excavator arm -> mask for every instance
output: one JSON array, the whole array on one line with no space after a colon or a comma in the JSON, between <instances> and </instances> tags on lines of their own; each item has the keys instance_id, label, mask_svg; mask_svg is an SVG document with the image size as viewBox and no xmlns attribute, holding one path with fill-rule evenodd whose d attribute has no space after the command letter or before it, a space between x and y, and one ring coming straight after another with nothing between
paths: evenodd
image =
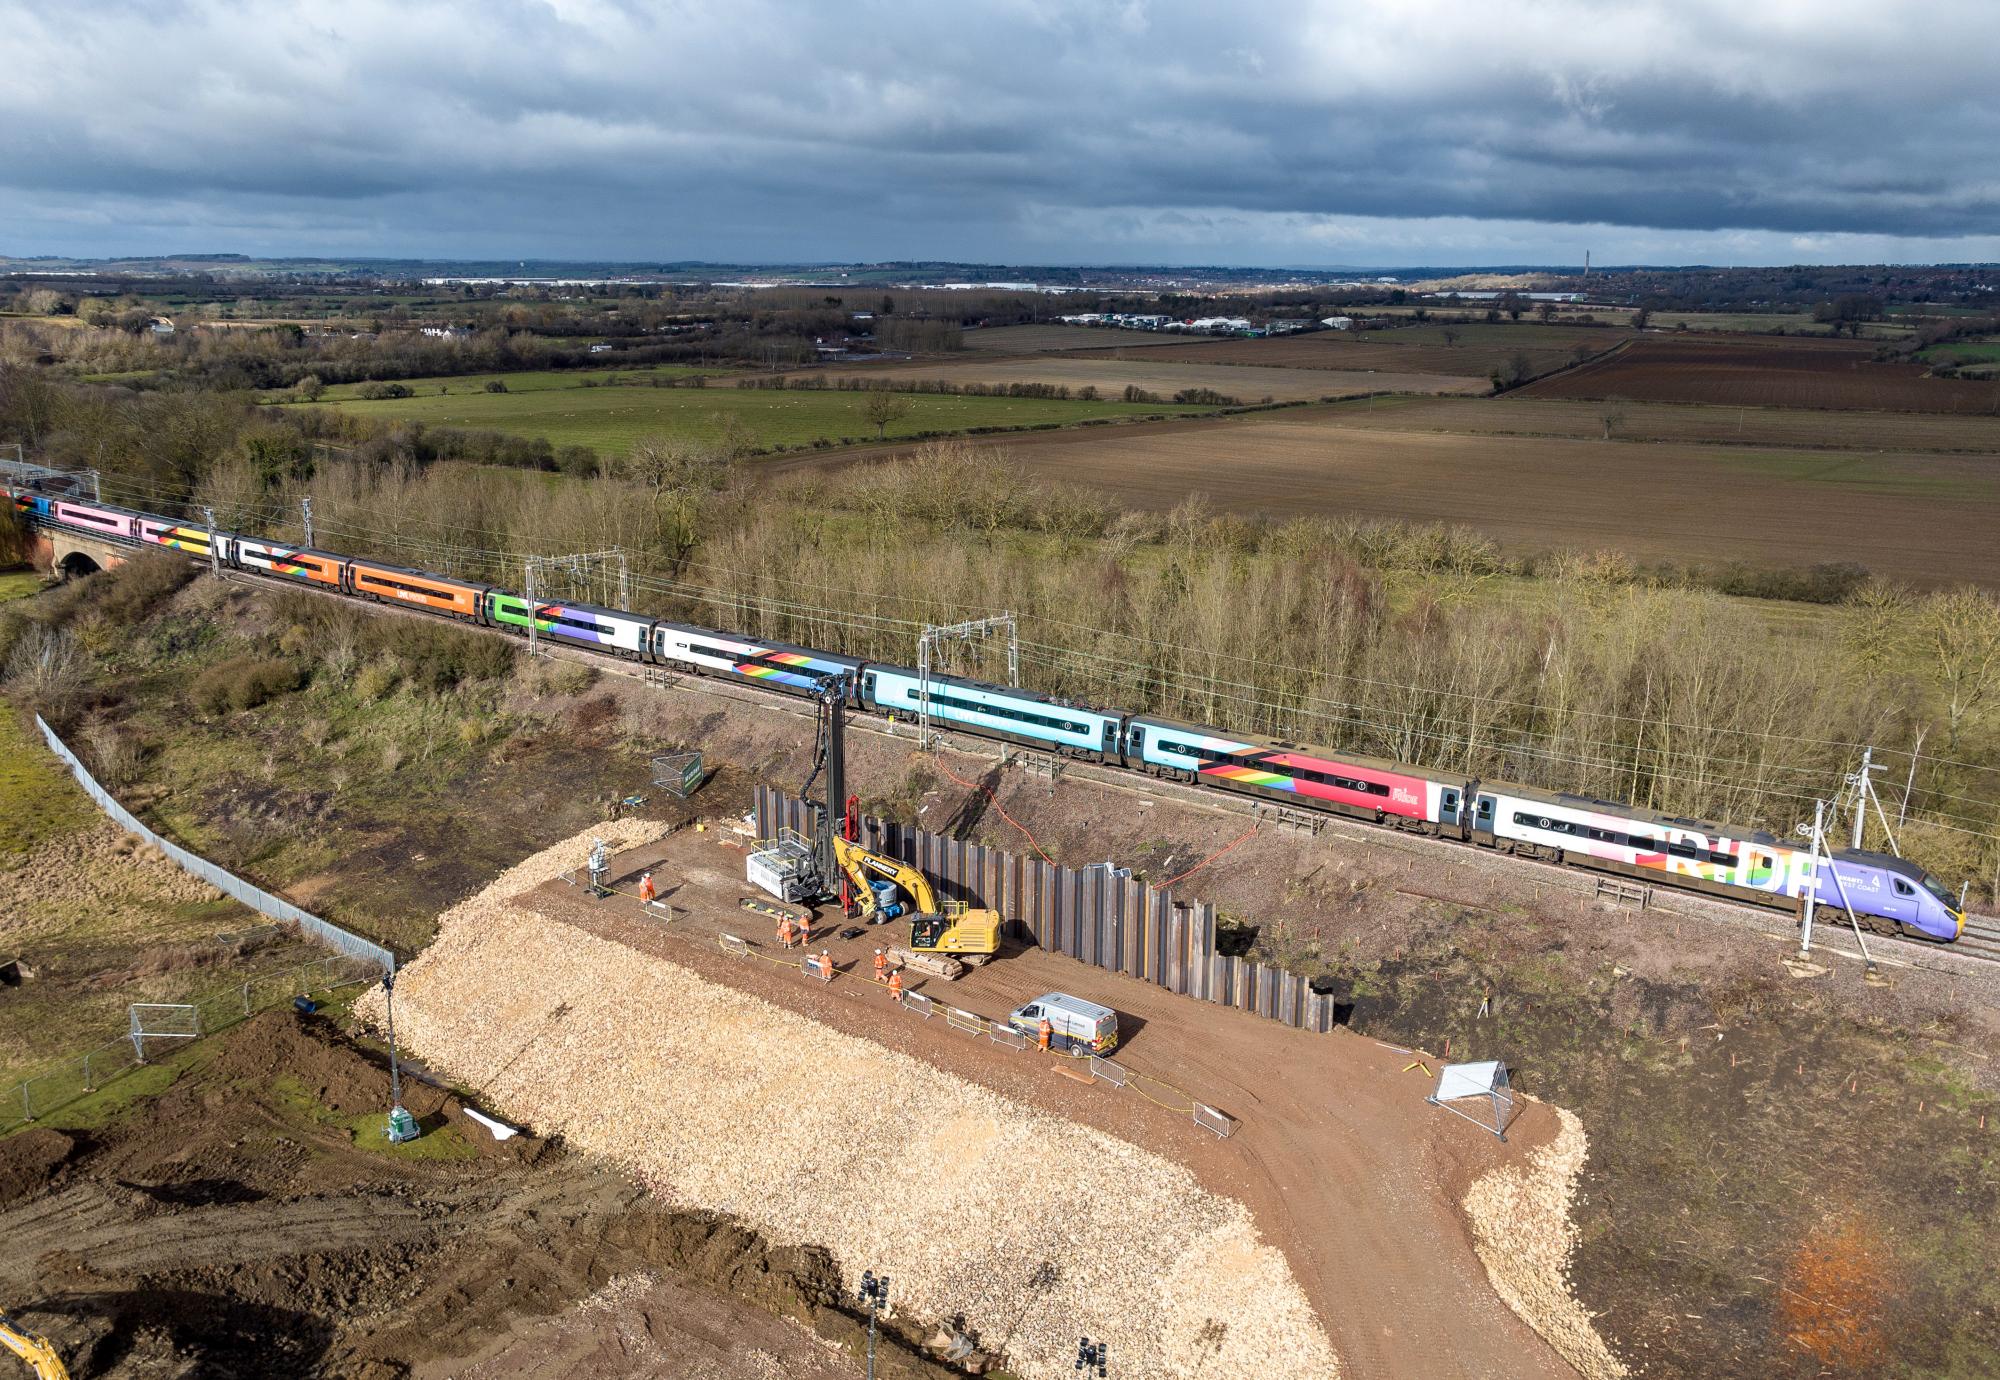
<instances>
[{"instance_id":1,"label":"excavator arm","mask_svg":"<svg viewBox=\"0 0 2000 1380\"><path fill-rule=\"evenodd\" d=\"M55 1348L43 1338L26 1332L4 1314L0 1314L0 1347L10 1351L30 1366L38 1380L69 1380L69 1375Z\"/></svg>"},{"instance_id":2,"label":"excavator arm","mask_svg":"<svg viewBox=\"0 0 2000 1380\"><path fill-rule=\"evenodd\" d=\"M913 914L932 914L939 910L934 892L927 878L915 868L898 860L869 850L852 841L836 837L834 843L836 861L852 883L862 906L862 917L872 915L877 908L872 880L879 879L895 883L907 896Z\"/></svg>"}]
</instances>

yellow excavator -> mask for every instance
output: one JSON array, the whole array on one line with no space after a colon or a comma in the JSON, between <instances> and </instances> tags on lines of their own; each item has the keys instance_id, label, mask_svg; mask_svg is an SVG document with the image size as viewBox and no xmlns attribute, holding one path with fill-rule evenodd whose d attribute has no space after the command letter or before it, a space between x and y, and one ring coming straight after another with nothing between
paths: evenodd
<instances>
[{"instance_id":1,"label":"yellow excavator","mask_svg":"<svg viewBox=\"0 0 2000 1380\"><path fill-rule=\"evenodd\" d=\"M836 861L853 886L863 921L910 919L908 947L891 948L890 955L912 969L950 980L962 975L965 966L982 964L999 951L1001 915L990 909L972 909L956 901L940 904L928 879L917 868L837 836L832 840Z\"/></svg>"},{"instance_id":2,"label":"yellow excavator","mask_svg":"<svg viewBox=\"0 0 2000 1380\"><path fill-rule=\"evenodd\" d=\"M38 1380L69 1380L69 1375L55 1348L46 1339L25 1331L4 1313L0 1313L0 1347L12 1352L30 1366Z\"/></svg>"}]
</instances>

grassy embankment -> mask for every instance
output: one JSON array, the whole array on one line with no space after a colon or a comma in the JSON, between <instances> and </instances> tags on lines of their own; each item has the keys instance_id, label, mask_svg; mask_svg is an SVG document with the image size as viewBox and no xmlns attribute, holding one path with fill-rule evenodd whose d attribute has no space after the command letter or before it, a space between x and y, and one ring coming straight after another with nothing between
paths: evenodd
<instances>
[{"instance_id":1,"label":"grassy embankment","mask_svg":"<svg viewBox=\"0 0 2000 1380\"><path fill-rule=\"evenodd\" d=\"M323 956L323 950L266 936L248 943L216 944L215 935L256 927L260 917L196 884L158 857L136 850L131 839L106 820L39 740L29 709L0 700L0 961L19 958L31 974L0 998L0 1083L37 1074L119 1034L129 1001L196 1002L238 986L251 974ZM38 576L11 571L0 578L0 598L13 599L40 588Z\"/></svg>"}]
</instances>

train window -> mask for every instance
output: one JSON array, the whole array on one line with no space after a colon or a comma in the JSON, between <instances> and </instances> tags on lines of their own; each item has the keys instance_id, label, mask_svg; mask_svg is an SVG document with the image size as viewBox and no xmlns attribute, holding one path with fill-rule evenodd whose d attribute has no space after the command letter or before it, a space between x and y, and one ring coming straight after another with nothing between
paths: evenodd
<instances>
[{"instance_id":1,"label":"train window","mask_svg":"<svg viewBox=\"0 0 2000 1380\"><path fill-rule=\"evenodd\" d=\"M1076 733L1089 733L1090 723L1066 719L1052 712L1038 714L1011 704L1003 705L989 704L934 684L928 693L932 704L954 708L964 713L977 713L993 717L1012 720L1032 726Z\"/></svg>"},{"instance_id":2,"label":"train window","mask_svg":"<svg viewBox=\"0 0 2000 1380\"><path fill-rule=\"evenodd\" d=\"M1723 852L1711 851L1709 855L1710 862L1728 867L1736 867L1740 861L1736 856Z\"/></svg>"},{"instance_id":3,"label":"train window","mask_svg":"<svg viewBox=\"0 0 2000 1380\"><path fill-rule=\"evenodd\" d=\"M1490 798L1481 798L1478 802L1477 812L1480 816L1490 819L1494 812L1494 801Z\"/></svg>"},{"instance_id":4,"label":"train window","mask_svg":"<svg viewBox=\"0 0 2000 1380\"><path fill-rule=\"evenodd\" d=\"M1666 851L1673 856L1692 860L1700 859L1701 853L1693 844L1682 841L1672 841L1667 846Z\"/></svg>"},{"instance_id":5,"label":"train window","mask_svg":"<svg viewBox=\"0 0 2000 1380\"><path fill-rule=\"evenodd\" d=\"M399 590L429 598L452 599L458 597L459 591L438 589L428 586L415 584L366 570L356 570L356 581ZM286 558L309 568L317 568L324 563L316 559L294 555Z\"/></svg>"},{"instance_id":6,"label":"train window","mask_svg":"<svg viewBox=\"0 0 2000 1380\"><path fill-rule=\"evenodd\" d=\"M1897 895L1907 897L1914 894L1914 890L1907 882L1900 878L1893 878L1893 884Z\"/></svg>"},{"instance_id":7,"label":"train window","mask_svg":"<svg viewBox=\"0 0 2000 1380\"><path fill-rule=\"evenodd\" d=\"M1545 816L1533 816L1517 812L1514 817L1514 824L1562 834L1576 834L1584 832L1567 820Z\"/></svg>"}]
</instances>

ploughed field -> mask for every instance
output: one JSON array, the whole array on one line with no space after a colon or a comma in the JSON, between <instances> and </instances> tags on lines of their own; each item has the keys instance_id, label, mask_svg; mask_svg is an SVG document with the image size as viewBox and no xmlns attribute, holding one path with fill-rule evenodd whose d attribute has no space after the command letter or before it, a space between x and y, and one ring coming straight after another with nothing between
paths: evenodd
<instances>
[{"instance_id":1,"label":"ploughed field","mask_svg":"<svg viewBox=\"0 0 2000 1380\"><path fill-rule=\"evenodd\" d=\"M1923 587L1969 580L2000 588L2000 550L1989 538L2000 518L2000 474L1991 455L1901 451L1791 449L1722 444L1653 443L1387 429L1382 419L1399 415L1399 405L1382 399L1372 422L1366 403L1311 407L1211 421L1014 436L999 441L1017 463L1043 476L1100 488L1137 507L1165 510L1200 492L1221 510L1279 518L1318 515L1464 524L1515 550L1621 550L1636 559L1783 568L1844 561ZM1513 405L1502 398L1482 405L1504 419Z\"/></svg>"},{"instance_id":2,"label":"ploughed field","mask_svg":"<svg viewBox=\"0 0 2000 1380\"><path fill-rule=\"evenodd\" d=\"M1533 397L1516 390L1496 399L1400 397L1346 405L1336 413L1342 426L1359 428L1603 440L1608 426L1612 440L1641 442L1670 441L1800 449L1964 452L2000 457L2000 417L1962 414L1911 414L1850 411L1831 414L1806 409Z\"/></svg>"},{"instance_id":3,"label":"ploughed field","mask_svg":"<svg viewBox=\"0 0 2000 1380\"><path fill-rule=\"evenodd\" d=\"M1636 338L1631 331L1613 328L1482 322L1460 325L1420 324L1363 332L1329 330L1263 338L1189 338L1166 335L1100 331L1103 352L1119 359L1152 363L1197 363L1327 370L1371 370L1388 373L1414 373L1487 379L1519 355L1525 357L1536 375L1574 362L1580 350L1588 357Z\"/></svg>"},{"instance_id":4,"label":"ploughed field","mask_svg":"<svg viewBox=\"0 0 2000 1380\"><path fill-rule=\"evenodd\" d=\"M1643 401L1849 410L1862 409L2000 416L2000 380L1933 378L1922 363L1876 361L1875 347L1867 342L1786 338L1714 340L1659 336L1640 339L1613 354L1524 387L1517 395L1536 399L1621 398Z\"/></svg>"}]
</instances>

